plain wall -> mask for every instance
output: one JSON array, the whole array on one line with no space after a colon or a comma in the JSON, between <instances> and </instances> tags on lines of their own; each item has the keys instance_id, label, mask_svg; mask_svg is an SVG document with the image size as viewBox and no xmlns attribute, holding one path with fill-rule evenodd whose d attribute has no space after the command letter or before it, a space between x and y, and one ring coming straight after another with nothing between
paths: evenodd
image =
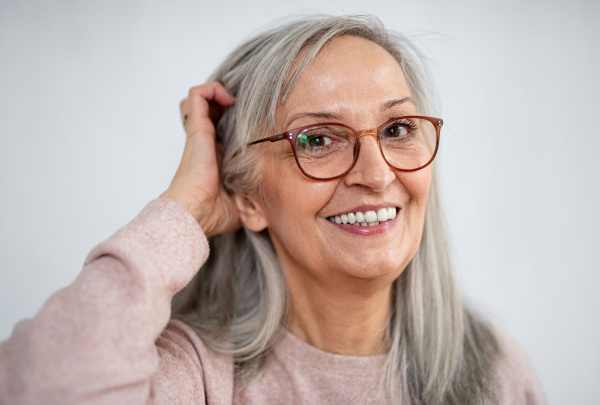
<instances>
[{"instance_id":1,"label":"plain wall","mask_svg":"<svg viewBox=\"0 0 600 405\"><path fill-rule=\"evenodd\" d=\"M442 105L439 115L445 120L438 163L458 278L466 296L522 345L533 362L551 404L599 404L600 327L598 322L600 266L597 262L600 221L598 101L600 62L600 1L576 1L336 1L146 1L0 1L0 341L9 337L16 321L34 316L50 295L74 280L88 251L138 213L145 204L166 189L177 166L185 142L177 106L191 85L200 84L234 46L265 24L291 14L370 12L380 17L388 27L411 35L430 58Z\"/></svg>"}]
</instances>

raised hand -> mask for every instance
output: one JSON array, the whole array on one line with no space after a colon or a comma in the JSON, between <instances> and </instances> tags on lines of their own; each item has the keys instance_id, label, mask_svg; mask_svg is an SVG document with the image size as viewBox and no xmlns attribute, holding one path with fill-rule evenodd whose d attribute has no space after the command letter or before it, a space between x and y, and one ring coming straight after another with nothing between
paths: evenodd
<instances>
[{"instance_id":1,"label":"raised hand","mask_svg":"<svg viewBox=\"0 0 600 405\"><path fill-rule=\"evenodd\" d=\"M240 227L240 220L238 211L232 198L219 182L218 162L220 158L221 146L216 140L215 123L222 113L224 108L233 104L234 99L219 82L213 82L191 88L188 97L182 101L180 107L182 116L187 117L184 124L187 135L186 142L181 161L176 173L169 187L160 197L173 199L187 209L196 219L202 228L207 237L224 232L234 230Z\"/></svg>"}]
</instances>

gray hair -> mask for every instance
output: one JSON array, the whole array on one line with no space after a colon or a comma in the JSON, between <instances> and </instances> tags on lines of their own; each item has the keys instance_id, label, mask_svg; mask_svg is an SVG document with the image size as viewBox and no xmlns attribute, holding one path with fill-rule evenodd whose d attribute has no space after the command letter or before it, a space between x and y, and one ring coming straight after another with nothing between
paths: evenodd
<instances>
[{"instance_id":1,"label":"gray hair","mask_svg":"<svg viewBox=\"0 0 600 405\"><path fill-rule=\"evenodd\" d=\"M417 254L394 283L393 300L387 327L387 343L390 348L381 380L391 403L424 404L479 404L491 401L494 393L495 369L500 351L491 327L463 303L454 279L434 169L426 211L423 234ZM272 134L275 129L275 114L277 107L285 102L301 73L326 43L343 34L362 37L383 47L399 62L420 114L429 115L435 111L428 72L421 52L403 35L387 31L379 20L371 16L352 16L332 17L316 16L297 20L269 29L244 43L232 52L211 78L222 83L236 99L236 104L227 110L217 125L217 133L224 146L221 173L223 185L230 191L246 195L261 196L259 158L260 148L246 148L246 143ZM211 255L192 281L173 299L172 316L183 320L195 330L206 345L215 351L232 355L237 365L236 371L246 383L259 376L266 358L288 321L289 301L287 285L267 232L255 233L245 229L210 237ZM291 72L294 62L303 51L307 51L295 70Z\"/></svg>"}]
</instances>

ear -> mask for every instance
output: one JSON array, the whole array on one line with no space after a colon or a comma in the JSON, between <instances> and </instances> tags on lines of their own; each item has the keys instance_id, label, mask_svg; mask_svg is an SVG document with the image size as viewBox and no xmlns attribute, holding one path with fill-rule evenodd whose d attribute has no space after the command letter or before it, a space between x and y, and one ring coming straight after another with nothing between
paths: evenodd
<instances>
[{"instance_id":1,"label":"ear","mask_svg":"<svg viewBox=\"0 0 600 405\"><path fill-rule=\"evenodd\" d=\"M263 204L259 197L250 197L237 193L233 193L233 198L240 214L240 218L243 224L249 229L254 232L259 232L268 227L268 222L264 212Z\"/></svg>"}]
</instances>

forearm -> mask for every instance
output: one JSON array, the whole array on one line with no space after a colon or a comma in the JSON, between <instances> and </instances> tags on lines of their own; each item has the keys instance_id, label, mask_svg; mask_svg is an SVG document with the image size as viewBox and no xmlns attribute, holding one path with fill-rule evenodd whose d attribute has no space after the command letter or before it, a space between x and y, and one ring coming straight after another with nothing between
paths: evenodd
<instances>
[{"instance_id":1,"label":"forearm","mask_svg":"<svg viewBox=\"0 0 600 405\"><path fill-rule=\"evenodd\" d=\"M196 222L182 207L167 199L160 199L152 202L130 223L91 252L80 275L70 286L53 295L34 319L20 322L16 327L11 338L0 346L0 403L38 403L41 398L46 403L95 402L94 398L112 397L116 394L127 403L147 401L150 390L150 379L158 367L158 355L154 343L169 320L171 297L190 280L206 258L208 251L206 240Z\"/></svg>"}]
</instances>

